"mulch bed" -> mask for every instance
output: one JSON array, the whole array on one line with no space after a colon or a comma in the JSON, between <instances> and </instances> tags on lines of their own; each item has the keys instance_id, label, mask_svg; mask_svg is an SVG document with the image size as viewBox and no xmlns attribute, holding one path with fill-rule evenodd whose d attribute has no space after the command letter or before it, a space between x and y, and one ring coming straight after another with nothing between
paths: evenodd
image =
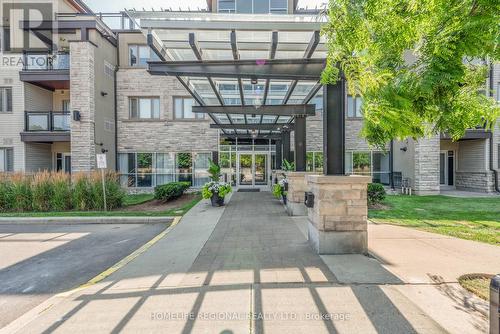
<instances>
[{"instance_id":1,"label":"mulch bed","mask_svg":"<svg viewBox=\"0 0 500 334\"><path fill-rule=\"evenodd\" d=\"M199 195L195 194L184 194L179 198L171 201L165 202L163 201L153 200L143 203L129 206L124 208L120 208L119 211L133 211L131 212L139 211L143 211L158 212L171 210L176 208L180 209L195 199Z\"/></svg>"}]
</instances>

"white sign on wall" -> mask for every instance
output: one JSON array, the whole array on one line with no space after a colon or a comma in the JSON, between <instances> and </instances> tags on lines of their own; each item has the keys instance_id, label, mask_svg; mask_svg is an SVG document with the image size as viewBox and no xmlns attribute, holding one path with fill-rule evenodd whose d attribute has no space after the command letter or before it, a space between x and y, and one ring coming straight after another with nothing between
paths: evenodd
<instances>
[{"instance_id":1,"label":"white sign on wall","mask_svg":"<svg viewBox=\"0 0 500 334\"><path fill-rule=\"evenodd\" d=\"M106 154L98 154L96 155L97 167L99 169L106 169L107 167L107 163Z\"/></svg>"}]
</instances>

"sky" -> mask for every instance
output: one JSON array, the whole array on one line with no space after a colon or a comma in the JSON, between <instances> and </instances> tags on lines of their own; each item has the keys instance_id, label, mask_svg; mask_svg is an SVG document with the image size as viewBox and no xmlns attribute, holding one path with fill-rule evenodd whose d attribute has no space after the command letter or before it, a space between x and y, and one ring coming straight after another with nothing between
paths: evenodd
<instances>
[{"instance_id":1,"label":"sky","mask_svg":"<svg viewBox=\"0 0 500 334\"><path fill-rule=\"evenodd\" d=\"M130 9L135 7L137 10L144 8L150 11L152 7L157 10L170 8L173 10L184 9L188 9L188 7L192 10L206 8L206 0L83 0L94 12L116 12L124 9L125 8ZM299 0L299 7L303 8L307 6L310 7L315 7L327 2L327 0Z\"/></svg>"}]
</instances>

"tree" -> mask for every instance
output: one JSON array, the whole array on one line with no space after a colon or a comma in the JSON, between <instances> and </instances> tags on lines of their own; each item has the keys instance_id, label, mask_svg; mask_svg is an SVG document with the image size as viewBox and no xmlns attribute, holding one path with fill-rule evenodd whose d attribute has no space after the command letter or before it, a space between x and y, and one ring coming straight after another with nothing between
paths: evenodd
<instances>
[{"instance_id":1,"label":"tree","mask_svg":"<svg viewBox=\"0 0 500 334\"><path fill-rule=\"evenodd\" d=\"M485 93L485 87L489 61L498 61L500 57L500 0L330 0L328 24L324 28L328 46L327 66L321 79L324 84L337 82L342 72L347 81L349 93L363 97L362 112L365 120L362 134L370 144L382 147L392 139L418 138L428 135L446 132L455 140L464 135L466 129L482 126L491 130L500 114L500 109L496 102Z\"/></svg>"}]
</instances>

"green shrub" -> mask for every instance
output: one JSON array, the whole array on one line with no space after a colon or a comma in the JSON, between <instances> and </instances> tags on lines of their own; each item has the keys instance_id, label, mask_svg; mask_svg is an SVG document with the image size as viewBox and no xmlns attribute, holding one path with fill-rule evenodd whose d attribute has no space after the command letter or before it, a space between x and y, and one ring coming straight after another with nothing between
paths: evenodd
<instances>
[{"instance_id":1,"label":"green shrub","mask_svg":"<svg viewBox=\"0 0 500 334\"><path fill-rule=\"evenodd\" d=\"M368 200L369 204L377 204L381 202L385 199L386 195L386 193L385 189L383 185L379 183L370 183L372 184L368 184Z\"/></svg>"},{"instance_id":2,"label":"green shrub","mask_svg":"<svg viewBox=\"0 0 500 334\"><path fill-rule=\"evenodd\" d=\"M11 203L10 205L12 210L19 212L32 210L32 201L31 182L30 178L20 174L14 174L11 179L11 184L10 191L11 189L10 199Z\"/></svg>"},{"instance_id":3,"label":"green shrub","mask_svg":"<svg viewBox=\"0 0 500 334\"><path fill-rule=\"evenodd\" d=\"M106 190L106 200L108 209L113 209L118 208L123 206L126 194L122 188L119 182L119 178L116 173L108 172L106 175L106 180L105 184Z\"/></svg>"},{"instance_id":4,"label":"green shrub","mask_svg":"<svg viewBox=\"0 0 500 334\"><path fill-rule=\"evenodd\" d=\"M190 187L190 182L172 182L166 184L155 187L154 191L155 199L163 201L169 201L181 197L184 192Z\"/></svg>"},{"instance_id":5,"label":"green shrub","mask_svg":"<svg viewBox=\"0 0 500 334\"><path fill-rule=\"evenodd\" d=\"M273 195L277 198L281 199L281 198L283 194L284 193L283 188L280 184L274 184L272 190Z\"/></svg>"},{"instance_id":6,"label":"green shrub","mask_svg":"<svg viewBox=\"0 0 500 334\"><path fill-rule=\"evenodd\" d=\"M6 212L11 210L13 202L11 198L12 193L11 188L12 184L11 183L7 178L1 177L0 180L0 212Z\"/></svg>"},{"instance_id":7,"label":"green shrub","mask_svg":"<svg viewBox=\"0 0 500 334\"><path fill-rule=\"evenodd\" d=\"M52 174L52 178L53 194L49 201L50 201L50 205L51 211L66 211L72 208L71 198L72 194L70 175L63 173L56 173Z\"/></svg>"},{"instance_id":8,"label":"green shrub","mask_svg":"<svg viewBox=\"0 0 500 334\"><path fill-rule=\"evenodd\" d=\"M50 201L54 194L54 189L50 172L44 171L38 173L34 175L33 180L31 184L32 206L34 211L46 212L51 210Z\"/></svg>"}]
</instances>

